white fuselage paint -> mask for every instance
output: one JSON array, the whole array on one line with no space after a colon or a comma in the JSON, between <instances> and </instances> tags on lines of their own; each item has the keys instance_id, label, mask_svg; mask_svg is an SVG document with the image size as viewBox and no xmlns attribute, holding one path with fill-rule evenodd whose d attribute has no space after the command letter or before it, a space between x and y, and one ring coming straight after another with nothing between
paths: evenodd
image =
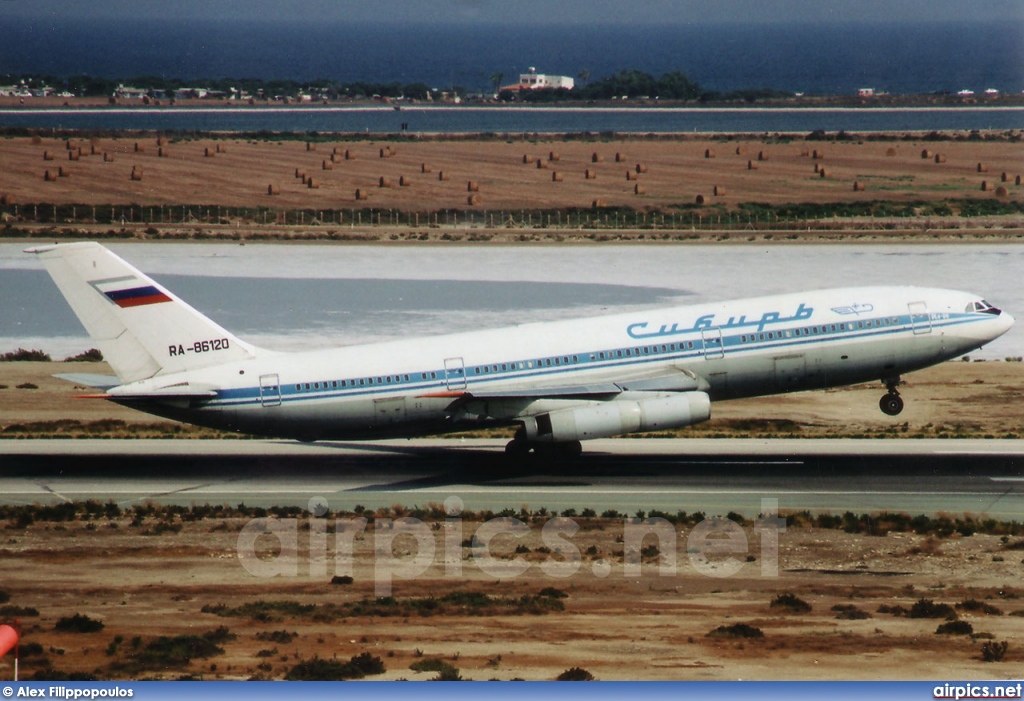
<instances>
[{"instance_id":1,"label":"white fuselage paint","mask_svg":"<svg viewBox=\"0 0 1024 701\"><path fill-rule=\"evenodd\" d=\"M255 358L155 377L118 388L122 391L155 391L178 384L213 389L215 397L122 403L183 421L261 435L310 439L358 439L460 430L482 424L513 424L524 417L599 400L553 396L529 398L529 390L618 384L679 370L691 372L700 388L717 400L822 388L874 380L887 380L973 351L1005 332L1014 322L1007 312L982 313L971 308L981 297L958 291L909 287L872 287L827 290L574 320L521 325L503 329L408 339L303 353L260 352ZM523 396L474 400L473 396L518 392Z\"/></svg>"}]
</instances>

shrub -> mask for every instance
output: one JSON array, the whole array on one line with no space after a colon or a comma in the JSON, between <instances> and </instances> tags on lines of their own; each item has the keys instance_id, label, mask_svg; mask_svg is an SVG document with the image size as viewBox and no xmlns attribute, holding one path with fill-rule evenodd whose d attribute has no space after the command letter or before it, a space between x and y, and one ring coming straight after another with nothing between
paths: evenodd
<instances>
[{"instance_id":1,"label":"shrub","mask_svg":"<svg viewBox=\"0 0 1024 701\"><path fill-rule=\"evenodd\" d=\"M101 362L103 359L102 353L97 349L93 348L76 355L65 358L63 362Z\"/></svg>"},{"instance_id":2,"label":"shrub","mask_svg":"<svg viewBox=\"0 0 1024 701\"><path fill-rule=\"evenodd\" d=\"M205 636L189 635L182 635L173 637L161 636L149 642L135 657L135 661L145 667L152 668L160 668L170 666L184 666L194 659L203 659L224 653L223 649Z\"/></svg>"},{"instance_id":3,"label":"shrub","mask_svg":"<svg viewBox=\"0 0 1024 701\"><path fill-rule=\"evenodd\" d=\"M1000 642L988 641L981 646L982 659L986 662L997 662L1002 661L1009 644L1005 641Z\"/></svg>"},{"instance_id":4,"label":"shrub","mask_svg":"<svg viewBox=\"0 0 1024 701\"><path fill-rule=\"evenodd\" d=\"M593 681L595 678L590 672L580 667L573 667L561 673L556 679L556 681Z\"/></svg>"},{"instance_id":5,"label":"shrub","mask_svg":"<svg viewBox=\"0 0 1024 701\"><path fill-rule=\"evenodd\" d=\"M706 637L717 638L764 638L763 632L758 628L742 623L738 623L727 626L720 626L708 633Z\"/></svg>"},{"instance_id":6,"label":"shrub","mask_svg":"<svg viewBox=\"0 0 1024 701\"><path fill-rule=\"evenodd\" d=\"M297 633L284 630L279 631L265 632L260 632L256 634L257 640L266 641L282 644L290 644L294 638L298 637Z\"/></svg>"},{"instance_id":7,"label":"shrub","mask_svg":"<svg viewBox=\"0 0 1024 701\"><path fill-rule=\"evenodd\" d=\"M55 625L56 630L64 632L89 633L101 631L105 626L102 622L81 614L73 614L73 616L60 618Z\"/></svg>"},{"instance_id":8,"label":"shrub","mask_svg":"<svg viewBox=\"0 0 1024 701\"><path fill-rule=\"evenodd\" d=\"M369 674L381 674L384 670L383 664L379 657L371 656L368 652L353 657L346 663L315 657L311 660L301 662L292 667L285 676L285 680L296 681L330 681L350 679L360 679Z\"/></svg>"},{"instance_id":9,"label":"shrub","mask_svg":"<svg viewBox=\"0 0 1024 701\"><path fill-rule=\"evenodd\" d=\"M332 577L331 582L332 585L349 585L354 582L354 578L352 576L344 575L342 576L336 576Z\"/></svg>"},{"instance_id":10,"label":"shrub","mask_svg":"<svg viewBox=\"0 0 1024 701\"><path fill-rule=\"evenodd\" d=\"M831 610L837 613L836 618L842 620L862 620L872 618L869 613L853 605L840 605L833 606Z\"/></svg>"},{"instance_id":11,"label":"shrub","mask_svg":"<svg viewBox=\"0 0 1024 701\"><path fill-rule=\"evenodd\" d=\"M453 666L439 658L425 658L423 659L418 659L410 665L410 669L418 672L435 671L439 672L448 667Z\"/></svg>"},{"instance_id":12,"label":"shrub","mask_svg":"<svg viewBox=\"0 0 1024 701\"><path fill-rule=\"evenodd\" d=\"M781 609L786 612L795 613L806 613L812 610L811 605L791 593L785 593L775 597L770 604L770 609Z\"/></svg>"},{"instance_id":13,"label":"shrub","mask_svg":"<svg viewBox=\"0 0 1024 701\"><path fill-rule=\"evenodd\" d=\"M972 599L967 599L954 605L956 609L976 613L999 616L1004 615L1002 610L988 603Z\"/></svg>"},{"instance_id":14,"label":"shrub","mask_svg":"<svg viewBox=\"0 0 1024 701\"><path fill-rule=\"evenodd\" d=\"M15 362L19 361L40 362L51 362L51 357L43 351L34 349L28 350L19 347L16 351L5 353L0 356L0 362Z\"/></svg>"},{"instance_id":15,"label":"shrub","mask_svg":"<svg viewBox=\"0 0 1024 701\"><path fill-rule=\"evenodd\" d=\"M947 604L936 603L928 599L921 598L909 609L908 618L943 618L949 620L955 620L957 617L955 610Z\"/></svg>"},{"instance_id":16,"label":"shrub","mask_svg":"<svg viewBox=\"0 0 1024 701\"><path fill-rule=\"evenodd\" d=\"M973 633L973 627L970 623L965 621L956 620L944 623L939 625L936 630L936 634L959 635L969 635Z\"/></svg>"},{"instance_id":17,"label":"shrub","mask_svg":"<svg viewBox=\"0 0 1024 701\"><path fill-rule=\"evenodd\" d=\"M433 671L437 672L437 676L431 679L434 681L461 681L462 677L458 669L449 663L438 658L419 659L410 666L411 670L419 672Z\"/></svg>"},{"instance_id":18,"label":"shrub","mask_svg":"<svg viewBox=\"0 0 1024 701\"><path fill-rule=\"evenodd\" d=\"M889 614L895 617L907 617L909 614L909 610L900 605L891 605L881 604L876 611L881 614Z\"/></svg>"}]
</instances>

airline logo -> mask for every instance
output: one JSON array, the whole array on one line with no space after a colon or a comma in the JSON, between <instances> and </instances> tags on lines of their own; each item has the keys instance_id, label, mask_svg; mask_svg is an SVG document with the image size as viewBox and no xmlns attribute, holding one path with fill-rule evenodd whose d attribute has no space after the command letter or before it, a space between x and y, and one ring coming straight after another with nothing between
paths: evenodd
<instances>
[{"instance_id":1,"label":"airline logo","mask_svg":"<svg viewBox=\"0 0 1024 701\"><path fill-rule=\"evenodd\" d=\"M127 308L173 301L168 295L152 284L138 284L143 281L134 276L128 276L94 281L88 283L111 302L121 308Z\"/></svg>"}]
</instances>

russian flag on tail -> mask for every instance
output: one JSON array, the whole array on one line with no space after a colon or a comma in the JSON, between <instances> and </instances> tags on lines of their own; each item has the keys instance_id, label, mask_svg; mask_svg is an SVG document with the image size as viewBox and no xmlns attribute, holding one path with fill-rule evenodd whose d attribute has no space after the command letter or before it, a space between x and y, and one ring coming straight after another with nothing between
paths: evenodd
<instances>
[{"instance_id":1,"label":"russian flag on tail","mask_svg":"<svg viewBox=\"0 0 1024 701\"><path fill-rule=\"evenodd\" d=\"M172 301L169 296L152 285L127 289L104 291L104 294L119 307L124 308L147 305Z\"/></svg>"}]
</instances>

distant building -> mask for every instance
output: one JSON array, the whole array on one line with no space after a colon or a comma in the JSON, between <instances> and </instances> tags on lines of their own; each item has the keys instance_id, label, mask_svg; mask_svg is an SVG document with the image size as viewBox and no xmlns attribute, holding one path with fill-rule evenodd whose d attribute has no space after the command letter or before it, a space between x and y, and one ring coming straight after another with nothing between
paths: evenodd
<instances>
[{"instance_id":1,"label":"distant building","mask_svg":"<svg viewBox=\"0 0 1024 701\"><path fill-rule=\"evenodd\" d=\"M573 77L552 75L538 74L535 67L530 67L527 73L519 75L519 83L512 85L502 87L501 90L510 90L514 91L548 89L561 89L572 90L574 87L574 81Z\"/></svg>"},{"instance_id":2,"label":"distant building","mask_svg":"<svg viewBox=\"0 0 1024 701\"><path fill-rule=\"evenodd\" d=\"M132 87L119 84L115 90L114 96L118 98L129 99L141 99L147 96L148 89Z\"/></svg>"},{"instance_id":3,"label":"distant building","mask_svg":"<svg viewBox=\"0 0 1024 701\"><path fill-rule=\"evenodd\" d=\"M875 94L875 88L862 88L858 90L858 97L873 97Z\"/></svg>"}]
</instances>

